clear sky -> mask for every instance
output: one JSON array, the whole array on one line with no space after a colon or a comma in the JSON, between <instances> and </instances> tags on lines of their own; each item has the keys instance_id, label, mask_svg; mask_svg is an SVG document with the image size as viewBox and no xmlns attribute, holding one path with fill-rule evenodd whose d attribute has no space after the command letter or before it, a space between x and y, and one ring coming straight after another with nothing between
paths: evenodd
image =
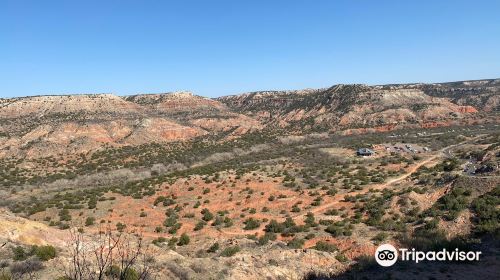
<instances>
[{"instance_id":1,"label":"clear sky","mask_svg":"<svg viewBox=\"0 0 500 280\"><path fill-rule=\"evenodd\" d=\"M246 1L226 0L130 1L82 0L78 1L26 0L0 0L0 97L47 94L112 92L118 94L150 93L180 90L190 90L200 95L212 97L249 91L273 89L292 89L326 87L338 83L360 83L375 84L409 82L435 82L500 77L500 1L425 1L317 0L305 1L251 0Z\"/></svg>"}]
</instances>

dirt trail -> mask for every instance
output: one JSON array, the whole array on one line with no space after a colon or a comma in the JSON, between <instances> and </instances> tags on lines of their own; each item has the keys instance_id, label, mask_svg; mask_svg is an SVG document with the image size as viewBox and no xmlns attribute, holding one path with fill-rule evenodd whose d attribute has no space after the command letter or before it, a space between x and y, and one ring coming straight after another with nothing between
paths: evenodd
<instances>
[{"instance_id":1,"label":"dirt trail","mask_svg":"<svg viewBox=\"0 0 500 280\"><path fill-rule=\"evenodd\" d=\"M362 190L348 193L350 195L356 196L355 195L367 193L371 189L383 189L402 181L409 177L413 173L422 166L431 162L439 157L441 153L437 154L417 163L408 169L406 173L395 178L393 178L382 184L372 185ZM315 214L322 212L343 201L345 194L338 194L333 197L334 201L321 205L313 209L310 209L308 212ZM235 229L231 230L221 229L220 232L226 235L249 235L261 232L264 228L264 225L261 225L261 227L257 229L251 230ZM302 213L304 214L299 214L292 217L295 222L302 222L301 218L304 218L308 213Z\"/></svg>"},{"instance_id":2,"label":"dirt trail","mask_svg":"<svg viewBox=\"0 0 500 280\"><path fill-rule=\"evenodd\" d=\"M349 193L349 195L354 196L359 194L363 194L367 193L371 189L378 190L387 188L406 179L419 169L420 167L429 163L441 157L445 157L450 154L451 149L465 144L476 139L481 136L479 136L470 140L464 141L441 149L434 155L417 163L406 170L405 174L399 176L391 179L384 183L371 186L362 190ZM310 210L313 214L324 211L341 202L346 194L335 195L333 201ZM296 222L297 219L305 217L308 213L303 213L292 217Z\"/></svg>"},{"instance_id":3,"label":"dirt trail","mask_svg":"<svg viewBox=\"0 0 500 280\"><path fill-rule=\"evenodd\" d=\"M397 177L393 178L382 184L372 185L362 190L351 192L347 194L339 194L334 196L334 201L321 205L307 212L315 214L322 212L343 201L345 195L355 196L359 194L364 194L372 190L378 190L387 188L390 186L400 182L407 178L419 168L424 165L429 163L439 157L439 154L428 158L424 160L409 168L406 173ZM305 217L308 213L304 213L293 216L294 221L295 220Z\"/></svg>"},{"instance_id":4,"label":"dirt trail","mask_svg":"<svg viewBox=\"0 0 500 280\"><path fill-rule=\"evenodd\" d=\"M450 149L463 145L478 138L479 136L472 139L456 144L441 149L435 154L427 158L408 168L405 173L397 177L389 179L388 181L381 184L372 185L362 190L348 193L353 196L367 193L370 189L374 189L378 190L387 188L408 178L413 173L417 171L420 167L430 163L435 160L441 157L447 157L450 153ZM308 212L315 214L326 211L328 209L343 201L345 194L338 194L333 197L335 199L330 202L309 210ZM223 235L251 235L262 232L265 226L266 225L262 225L257 229L251 230L235 229L229 230L225 229L221 229L219 232ZM299 215L292 216L293 220L300 223L307 214L308 213L298 214Z\"/></svg>"}]
</instances>

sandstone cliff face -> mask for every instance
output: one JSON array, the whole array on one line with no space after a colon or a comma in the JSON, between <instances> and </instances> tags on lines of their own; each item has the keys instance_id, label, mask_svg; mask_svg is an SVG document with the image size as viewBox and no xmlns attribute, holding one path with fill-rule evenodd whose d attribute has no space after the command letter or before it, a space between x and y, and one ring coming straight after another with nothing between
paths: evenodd
<instances>
[{"instance_id":1,"label":"sandstone cliff face","mask_svg":"<svg viewBox=\"0 0 500 280\"><path fill-rule=\"evenodd\" d=\"M69 233L52 228L42 223L19 217L0 207L0 244L9 243L18 243L30 245L38 245L55 244L62 247L66 245L69 240Z\"/></svg>"},{"instance_id":2,"label":"sandstone cliff face","mask_svg":"<svg viewBox=\"0 0 500 280\"><path fill-rule=\"evenodd\" d=\"M144 94L122 97L109 94L46 96L0 99L0 157L23 153L27 156L39 157L71 151L85 152L95 150L106 144L114 146L137 145L154 142L183 141L206 135L222 134L228 139L250 132L276 127L295 132L317 130L353 132L388 130L410 127L430 127L473 122L489 118L497 118L500 104L500 80L484 80L438 84L415 84L374 86L358 85L338 85L323 89L309 89L293 91L272 91L256 92L210 99L187 92L178 92L162 94Z\"/></svg>"},{"instance_id":3,"label":"sandstone cliff face","mask_svg":"<svg viewBox=\"0 0 500 280\"><path fill-rule=\"evenodd\" d=\"M117 96L110 94L93 94L89 95L76 95L54 96L40 96L19 98L5 99L0 102L0 117L7 118L12 118L24 116L39 117L46 115L58 114L60 115L81 113L96 114L117 114L124 112L138 114L144 111L144 109L133 103L128 102Z\"/></svg>"},{"instance_id":4,"label":"sandstone cliff face","mask_svg":"<svg viewBox=\"0 0 500 280\"><path fill-rule=\"evenodd\" d=\"M262 128L260 122L241 114L231 111L227 106L220 102L215 100L195 95L189 92L177 92L169 94L153 94L137 95L125 97L125 100L136 103L148 108L152 112L158 115L171 118L185 125L198 128L207 132L214 132L231 131L238 135L248 132L258 130Z\"/></svg>"},{"instance_id":5,"label":"sandstone cliff face","mask_svg":"<svg viewBox=\"0 0 500 280\"><path fill-rule=\"evenodd\" d=\"M357 85L339 85L326 89L294 91L268 92L256 92L239 95L218 98L218 100L237 111L242 112L267 124L299 130L308 129L319 127L332 130L384 128L423 127L435 123L450 124L457 124L479 118L478 113L493 113L499 111L500 87L500 80L487 80L439 84L416 84L375 86Z\"/></svg>"},{"instance_id":6,"label":"sandstone cliff face","mask_svg":"<svg viewBox=\"0 0 500 280\"><path fill-rule=\"evenodd\" d=\"M123 97L107 94L95 95L41 96L20 98L0 99L0 157L22 154L31 157L41 157L70 152L86 152L98 149L104 145L118 146L129 145L138 145L154 142L182 141L205 135L228 131L234 136L261 129L262 125L256 120L230 110L223 104L218 101L194 95L186 91L167 94L138 95Z\"/></svg>"}]
</instances>

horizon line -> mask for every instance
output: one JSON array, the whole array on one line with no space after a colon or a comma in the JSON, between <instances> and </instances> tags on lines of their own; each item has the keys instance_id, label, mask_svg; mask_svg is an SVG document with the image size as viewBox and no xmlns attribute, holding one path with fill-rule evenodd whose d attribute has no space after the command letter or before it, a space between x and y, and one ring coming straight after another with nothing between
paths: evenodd
<instances>
[{"instance_id":1,"label":"horizon line","mask_svg":"<svg viewBox=\"0 0 500 280\"><path fill-rule=\"evenodd\" d=\"M418 82L396 83L373 84L361 83L339 83L326 87L321 87L315 88L311 87L296 89L273 89L249 91L232 94L222 95L215 97L209 97L197 94L193 91L189 90L181 90L160 92L144 93L139 92L128 94L123 94L111 92L89 93L54 93L40 94L6 97L0 97L0 99L6 99L27 98L34 97L57 96L69 96L112 95L120 97L124 97L144 95L165 95L179 93L189 93L198 96L211 99L215 99L223 97L263 92L285 92L289 91L312 90L320 90L342 85L360 85L376 87L377 86L386 86L409 85L422 85L429 84L427 85L445 84L470 82L493 81L500 80L500 76L499 78L487 78L464 80L458 80L442 82Z\"/></svg>"}]
</instances>

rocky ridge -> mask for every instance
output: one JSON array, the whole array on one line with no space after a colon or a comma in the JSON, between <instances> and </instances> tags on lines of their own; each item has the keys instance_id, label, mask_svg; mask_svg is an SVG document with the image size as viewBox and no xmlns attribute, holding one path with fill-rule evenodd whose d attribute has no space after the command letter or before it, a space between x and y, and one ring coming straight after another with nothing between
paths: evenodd
<instances>
[{"instance_id":1,"label":"rocky ridge","mask_svg":"<svg viewBox=\"0 0 500 280\"><path fill-rule=\"evenodd\" d=\"M27 156L37 157L73 151L92 151L104 145L118 146L143 144L153 142L181 141L207 135L221 135L225 138L230 139L252 131L279 128L289 132L320 131L351 133L359 133L373 131L384 131L412 127L430 127L497 120L500 106L500 83L498 79L434 84L412 84L369 86L365 85L336 85L329 88L291 91L261 91L211 99L195 95L190 92L178 92L159 94L142 94L122 97L111 94L100 94L45 96L0 99L0 157L23 153Z\"/></svg>"}]
</instances>

